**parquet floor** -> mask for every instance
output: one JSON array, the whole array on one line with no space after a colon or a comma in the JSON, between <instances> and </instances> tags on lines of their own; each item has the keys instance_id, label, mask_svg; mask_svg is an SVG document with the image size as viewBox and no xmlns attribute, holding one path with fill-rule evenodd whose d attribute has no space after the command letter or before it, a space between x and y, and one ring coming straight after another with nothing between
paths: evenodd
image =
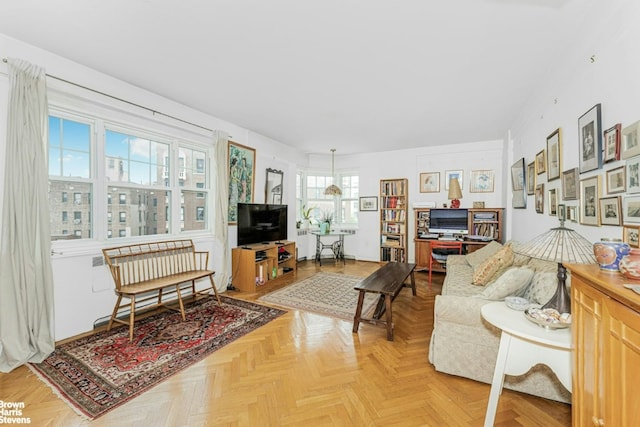
<instances>
[{"instance_id":1,"label":"parquet floor","mask_svg":"<svg viewBox=\"0 0 640 427\"><path fill-rule=\"evenodd\" d=\"M443 426L482 426L489 393L489 385L436 372L427 360L429 338L433 325L433 304L443 276L436 274L433 291L427 291L427 273L417 273L418 296L412 298L409 289L403 290L394 303L395 341L388 342L384 328L362 323L358 334L351 334L352 323L319 315L294 310L238 340L131 401L91 423L80 418L26 367L21 367L8 374L0 374L0 400L25 402L23 413L36 426L73 426L90 424L97 426ZM498 426L569 426L571 421L570 406L506 390L501 394L496 421ZM322 270L365 276L379 267L376 263L347 261L346 266L323 263ZM314 262L300 262L296 276L288 279L288 283L308 276L320 270ZM230 296L253 300L261 296L229 292Z\"/></svg>"}]
</instances>

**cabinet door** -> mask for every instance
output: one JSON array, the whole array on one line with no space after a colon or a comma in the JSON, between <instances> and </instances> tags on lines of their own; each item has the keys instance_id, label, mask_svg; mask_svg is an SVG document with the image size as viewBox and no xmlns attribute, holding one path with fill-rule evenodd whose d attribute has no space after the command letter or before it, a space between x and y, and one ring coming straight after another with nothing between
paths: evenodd
<instances>
[{"instance_id":1,"label":"cabinet door","mask_svg":"<svg viewBox=\"0 0 640 427\"><path fill-rule=\"evenodd\" d=\"M572 311L574 362L574 373L572 389L572 425L577 426L586 426L597 425L604 416L602 404L603 400L602 337L601 329L603 321L603 303L604 295L585 284L579 276L573 275L571 289L572 295Z\"/></svg>"},{"instance_id":2,"label":"cabinet door","mask_svg":"<svg viewBox=\"0 0 640 427\"><path fill-rule=\"evenodd\" d=\"M430 246L428 241L415 241L415 247L416 255L415 253L417 267L425 269L428 269L429 264L430 252Z\"/></svg>"},{"instance_id":3,"label":"cabinet door","mask_svg":"<svg viewBox=\"0 0 640 427\"><path fill-rule=\"evenodd\" d=\"M637 390L640 383L640 314L622 305L615 300L607 299L605 303L605 318L607 319L604 340L604 357L606 369L604 393L605 409L605 425L612 426L640 426L640 401Z\"/></svg>"}]
</instances>

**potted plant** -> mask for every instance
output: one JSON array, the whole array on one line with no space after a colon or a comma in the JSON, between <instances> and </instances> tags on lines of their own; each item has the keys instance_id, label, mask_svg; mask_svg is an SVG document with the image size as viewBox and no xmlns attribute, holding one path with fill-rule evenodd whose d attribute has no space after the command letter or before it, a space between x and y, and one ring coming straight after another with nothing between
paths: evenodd
<instances>
[{"instance_id":1,"label":"potted plant","mask_svg":"<svg viewBox=\"0 0 640 427\"><path fill-rule=\"evenodd\" d=\"M322 215L320 219L320 229L321 233L326 234L330 231L331 225L332 220L333 222L333 212L329 211L323 211Z\"/></svg>"},{"instance_id":2,"label":"potted plant","mask_svg":"<svg viewBox=\"0 0 640 427\"><path fill-rule=\"evenodd\" d=\"M312 207L307 208L306 205L302 205L302 210L301 212L303 220L302 221L302 228L306 230L309 226L311 222L311 215L312 211L316 208Z\"/></svg>"}]
</instances>

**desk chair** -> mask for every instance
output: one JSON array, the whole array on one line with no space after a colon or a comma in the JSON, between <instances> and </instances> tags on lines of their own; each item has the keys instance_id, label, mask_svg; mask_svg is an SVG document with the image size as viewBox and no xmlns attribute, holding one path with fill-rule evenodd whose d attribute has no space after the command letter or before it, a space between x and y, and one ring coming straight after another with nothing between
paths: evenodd
<instances>
[{"instance_id":1,"label":"desk chair","mask_svg":"<svg viewBox=\"0 0 640 427\"><path fill-rule=\"evenodd\" d=\"M432 278L432 269L434 262L441 264L446 269L446 260L449 254L462 254L462 241L446 241L434 240L430 242L431 255L429 262L429 290L431 290Z\"/></svg>"}]
</instances>

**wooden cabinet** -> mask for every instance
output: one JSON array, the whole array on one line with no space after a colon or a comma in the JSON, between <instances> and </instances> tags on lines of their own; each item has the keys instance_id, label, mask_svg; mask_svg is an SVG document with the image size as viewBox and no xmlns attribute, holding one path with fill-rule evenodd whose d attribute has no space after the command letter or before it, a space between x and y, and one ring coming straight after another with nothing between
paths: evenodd
<instances>
[{"instance_id":1,"label":"wooden cabinet","mask_svg":"<svg viewBox=\"0 0 640 427\"><path fill-rule=\"evenodd\" d=\"M293 274L296 269L296 246L295 242L287 241L270 243L249 245L232 249L232 284L238 289L244 292L256 292L257 288L261 286L268 286L271 281L287 274Z\"/></svg>"},{"instance_id":2,"label":"wooden cabinet","mask_svg":"<svg viewBox=\"0 0 640 427\"><path fill-rule=\"evenodd\" d=\"M577 426L623 426L640 425L640 397L636 391L640 378L640 296L622 286L626 281L619 273L600 270L597 265L570 265L571 277L572 311L572 323L574 355L574 369L572 403L572 425Z\"/></svg>"},{"instance_id":3,"label":"wooden cabinet","mask_svg":"<svg viewBox=\"0 0 640 427\"><path fill-rule=\"evenodd\" d=\"M408 217L407 213L408 205L408 180L405 178L401 179L384 179L380 181L380 261L388 261L407 262L407 225Z\"/></svg>"},{"instance_id":4,"label":"wooden cabinet","mask_svg":"<svg viewBox=\"0 0 640 427\"><path fill-rule=\"evenodd\" d=\"M463 243L464 253L470 253L482 247L491 241L495 240L501 243L503 242L503 214L504 210L501 208L476 208L472 209L468 209L468 224L469 234L475 238L464 238ZM414 234L415 256L416 269L421 270L428 270L431 253L431 247L430 242L438 237L429 232L430 218L430 208L414 208ZM438 267L434 267L433 271L444 272L445 270L438 263ZM483 240L478 237L484 236L488 240Z\"/></svg>"}]
</instances>

